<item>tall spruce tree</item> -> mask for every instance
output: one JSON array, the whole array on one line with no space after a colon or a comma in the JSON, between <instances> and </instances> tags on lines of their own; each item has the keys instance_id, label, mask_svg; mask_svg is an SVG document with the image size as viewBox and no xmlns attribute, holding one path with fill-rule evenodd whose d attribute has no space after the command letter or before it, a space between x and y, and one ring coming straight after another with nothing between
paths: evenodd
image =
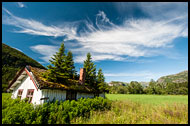
<instances>
[{"instance_id":1,"label":"tall spruce tree","mask_svg":"<svg viewBox=\"0 0 190 126\"><path fill-rule=\"evenodd\" d=\"M67 54L65 62L66 62L67 70L68 75L70 79L74 79L76 75L76 72L74 64L72 52L70 50Z\"/></svg>"},{"instance_id":2,"label":"tall spruce tree","mask_svg":"<svg viewBox=\"0 0 190 126\"><path fill-rule=\"evenodd\" d=\"M97 84L98 90L104 90L105 88L105 78L103 74L101 67L98 71L97 80Z\"/></svg>"},{"instance_id":3,"label":"tall spruce tree","mask_svg":"<svg viewBox=\"0 0 190 126\"><path fill-rule=\"evenodd\" d=\"M49 60L52 65L48 65L47 67L48 67L47 73L45 73L45 78L46 76L47 80L49 80L53 82L63 83L65 80L69 78L69 74L67 72L67 65L65 61L66 57L65 54L65 50L64 43L62 43L60 48L59 49L58 53L57 51L56 54L53 55L52 60Z\"/></svg>"},{"instance_id":4,"label":"tall spruce tree","mask_svg":"<svg viewBox=\"0 0 190 126\"><path fill-rule=\"evenodd\" d=\"M87 53L87 58L84 62L84 68L86 69L86 73L85 82L89 84L89 86L95 87L96 83L96 65L94 65L94 63L92 61L91 54L89 53Z\"/></svg>"}]
</instances>

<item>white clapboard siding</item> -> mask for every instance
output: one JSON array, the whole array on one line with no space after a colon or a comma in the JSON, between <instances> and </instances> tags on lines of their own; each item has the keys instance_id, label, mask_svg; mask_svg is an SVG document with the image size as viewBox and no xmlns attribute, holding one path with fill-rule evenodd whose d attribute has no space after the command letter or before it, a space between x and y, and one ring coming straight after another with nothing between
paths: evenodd
<instances>
[{"instance_id":1,"label":"white clapboard siding","mask_svg":"<svg viewBox=\"0 0 190 126\"><path fill-rule=\"evenodd\" d=\"M18 91L19 89L23 89L23 91L21 99L27 98L26 97L28 89L34 89L33 97L31 102L34 104L42 104L47 101L52 101L55 97L55 100L59 100L65 101L66 99L66 90L50 89L37 89L34 84L30 77L27 75L24 76L20 75L23 77L19 77L19 81L15 81L19 83L15 84L15 88L13 85L13 89L12 96L10 96L14 99L17 98ZM94 93L85 93L77 92L76 99L85 98L94 98ZM103 93L99 94L100 97L104 97L105 99L105 95L106 94ZM42 99L44 98L49 98L48 100ZM20 84L19 82L20 80ZM30 73L31 75L31 72Z\"/></svg>"},{"instance_id":2,"label":"white clapboard siding","mask_svg":"<svg viewBox=\"0 0 190 126\"><path fill-rule=\"evenodd\" d=\"M50 99L47 101L51 101L55 98L57 100L64 100L62 101L66 100L66 91L65 90L61 90L53 89L54 90L50 89L42 89L42 94L43 98L47 97Z\"/></svg>"},{"instance_id":3,"label":"white clapboard siding","mask_svg":"<svg viewBox=\"0 0 190 126\"><path fill-rule=\"evenodd\" d=\"M27 98L26 97L28 88L29 89L34 89L33 97L31 102L34 104L40 104L40 99L42 94L41 90L38 90L38 92L33 82L28 75L26 77L22 79L21 83L16 86L13 90L12 97L13 99L17 98L18 91L19 89L23 89L23 91L21 99Z\"/></svg>"}]
</instances>

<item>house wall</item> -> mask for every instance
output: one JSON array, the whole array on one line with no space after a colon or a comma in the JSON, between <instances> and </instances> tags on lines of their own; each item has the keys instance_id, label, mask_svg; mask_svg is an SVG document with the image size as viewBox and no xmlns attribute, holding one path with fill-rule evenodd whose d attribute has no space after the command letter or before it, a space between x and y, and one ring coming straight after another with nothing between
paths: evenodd
<instances>
[{"instance_id":1,"label":"house wall","mask_svg":"<svg viewBox=\"0 0 190 126\"><path fill-rule=\"evenodd\" d=\"M66 91L64 90L58 90L52 89L54 90L50 89L42 89L42 98L48 97L50 99L46 100L41 100L42 102L43 103L47 101L51 101L55 98L57 100L64 100L62 101L66 100Z\"/></svg>"},{"instance_id":2,"label":"house wall","mask_svg":"<svg viewBox=\"0 0 190 126\"><path fill-rule=\"evenodd\" d=\"M19 89L23 89L22 97L20 98L22 99L26 98L28 88L29 89L34 89L33 97L31 102L34 104L39 104L41 103L40 99L42 94L41 90L37 89L39 90L37 90L34 84L28 75L26 77L22 79L22 82L15 87L12 93L12 96L11 96L13 99L17 98L18 91Z\"/></svg>"},{"instance_id":3,"label":"house wall","mask_svg":"<svg viewBox=\"0 0 190 126\"><path fill-rule=\"evenodd\" d=\"M99 96L105 98L105 93L101 93L100 95L99 93Z\"/></svg>"},{"instance_id":4,"label":"house wall","mask_svg":"<svg viewBox=\"0 0 190 126\"><path fill-rule=\"evenodd\" d=\"M13 99L17 98L18 91L19 89L23 89L23 91L21 99L27 98L26 97L28 88L29 89L34 89L34 91L32 101L33 104L42 104L47 101L51 101L55 98L57 100L62 100L62 101L66 100L66 90L46 89L39 90L41 89L39 89L37 90L33 82L28 75L24 78L23 77L21 84L18 84L14 89L12 93L12 96L11 96ZM77 92L76 100L77 99L79 99L83 97L84 98L94 98L94 94L92 93L83 93ZM41 100L39 99L44 98L47 97L50 99L46 100ZM103 93L102 94L98 94L100 95L98 96L105 97L105 94Z\"/></svg>"},{"instance_id":5,"label":"house wall","mask_svg":"<svg viewBox=\"0 0 190 126\"><path fill-rule=\"evenodd\" d=\"M83 93L77 92L77 99L79 99L83 97L84 98L94 98L94 94L93 93L89 94L91 93Z\"/></svg>"}]
</instances>

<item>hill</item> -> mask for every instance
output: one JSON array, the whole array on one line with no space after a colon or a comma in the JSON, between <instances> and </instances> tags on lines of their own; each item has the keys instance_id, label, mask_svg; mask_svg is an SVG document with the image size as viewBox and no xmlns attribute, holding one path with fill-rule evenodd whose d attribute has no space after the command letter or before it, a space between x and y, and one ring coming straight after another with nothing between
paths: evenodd
<instances>
[{"instance_id":1,"label":"hill","mask_svg":"<svg viewBox=\"0 0 190 126\"><path fill-rule=\"evenodd\" d=\"M188 71L187 70L176 74L164 76L159 78L157 81L159 83L165 84L166 83L181 83L188 82Z\"/></svg>"},{"instance_id":2,"label":"hill","mask_svg":"<svg viewBox=\"0 0 190 126\"><path fill-rule=\"evenodd\" d=\"M23 53L3 43L2 44L2 91L5 92L7 87L8 87L8 84L10 80L12 80L18 70L27 65L31 65L31 66L40 68L45 69L47 69L39 63L33 59L29 57Z\"/></svg>"}]
</instances>

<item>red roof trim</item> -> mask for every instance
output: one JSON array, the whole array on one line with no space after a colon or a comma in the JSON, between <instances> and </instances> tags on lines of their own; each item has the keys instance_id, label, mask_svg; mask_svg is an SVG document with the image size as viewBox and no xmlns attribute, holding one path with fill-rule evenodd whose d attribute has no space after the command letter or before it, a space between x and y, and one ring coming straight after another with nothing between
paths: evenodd
<instances>
[{"instance_id":1,"label":"red roof trim","mask_svg":"<svg viewBox=\"0 0 190 126\"><path fill-rule=\"evenodd\" d=\"M30 74L26 68L25 69L25 70L28 75L34 84L38 92L38 90L37 86L33 78Z\"/></svg>"}]
</instances>

